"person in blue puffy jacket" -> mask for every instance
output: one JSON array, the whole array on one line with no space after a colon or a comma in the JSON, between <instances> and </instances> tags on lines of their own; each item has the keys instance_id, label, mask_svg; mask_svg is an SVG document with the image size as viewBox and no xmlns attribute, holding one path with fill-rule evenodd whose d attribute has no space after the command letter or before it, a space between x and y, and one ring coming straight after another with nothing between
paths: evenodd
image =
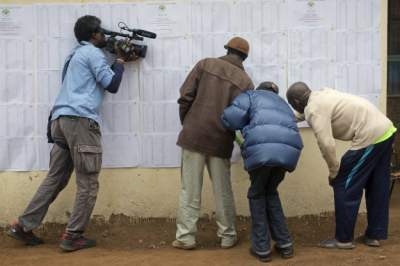
<instances>
[{"instance_id":1,"label":"person in blue puffy jacket","mask_svg":"<svg viewBox=\"0 0 400 266\"><path fill-rule=\"evenodd\" d=\"M244 92L235 98L232 104L224 110L222 121L225 127L233 131L240 130L244 138L244 142L241 146L245 169L249 172L251 184L248 193L252 225L250 253L260 260L265 262L271 260L271 236L275 243L275 248L283 258L289 258L293 256L293 244L282 208L277 188L287 171L291 172L295 169L303 146L294 114L288 104L278 95L279 89L277 85L271 82L262 82L257 89Z\"/></svg>"}]
</instances>

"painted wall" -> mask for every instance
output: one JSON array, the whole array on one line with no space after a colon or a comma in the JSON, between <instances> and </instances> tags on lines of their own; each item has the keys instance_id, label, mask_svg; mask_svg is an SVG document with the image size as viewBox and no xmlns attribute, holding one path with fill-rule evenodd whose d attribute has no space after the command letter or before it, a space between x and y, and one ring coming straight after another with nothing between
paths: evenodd
<instances>
[{"instance_id":1,"label":"painted wall","mask_svg":"<svg viewBox=\"0 0 400 266\"><path fill-rule=\"evenodd\" d=\"M107 219L112 214L122 213L128 216L137 217L175 217L180 185L180 169L133 169L103 169L100 176L100 189L95 209L93 215L99 215ZM294 173L288 174L279 189L285 212L288 216L292 216L308 214L316 214L333 210L333 194L328 184L328 171L326 165L321 156L315 139L312 132L309 128L304 128L301 132L305 147L303 151L298 167ZM0 225L5 224L16 218L24 209L47 172L0 172ZM49 210L46 221L55 222L66 222L73 205L75 190L75 177L72 176L69 185L60 195ZM239 163L232 166L232 181L238 215L249 215L246 195L249 183L247 174L243 169L243 164ZM381 26L381 37L382 91L380 97L380 106L382 111L386 112L386 95L387 23L387 1L380 0L382 9ZM201 214L211 216L215 207L213 200L211 184L207 174L204 180ZM35 2L45 3L57 1L18 1L0 0L2 4L30 3ZM342 156L349 144L338 142L337 156ZM64 1L61 2L98 2L100 1ZM105 2L117 2L115 1L101 1Z\"/></svg>"}]
</instances>

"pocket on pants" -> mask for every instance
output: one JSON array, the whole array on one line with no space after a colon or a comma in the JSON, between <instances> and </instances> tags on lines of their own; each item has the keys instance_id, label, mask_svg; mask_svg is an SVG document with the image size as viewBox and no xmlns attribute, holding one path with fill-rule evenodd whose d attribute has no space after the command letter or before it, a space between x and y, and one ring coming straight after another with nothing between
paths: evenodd
<instances>
[{"instance_id":1,"label":"pocket on pants","mask_svg":"<svg viewBox=\"0 0 400 266\"><path fill-rule=\"evenodd\" d=\"M77 160L76 165L77 171L90 174L91 173L96 173L100 172L102 161L102 149L100 146L88 145L78 144L77 153Z\"/></svg>"}]
</instances>

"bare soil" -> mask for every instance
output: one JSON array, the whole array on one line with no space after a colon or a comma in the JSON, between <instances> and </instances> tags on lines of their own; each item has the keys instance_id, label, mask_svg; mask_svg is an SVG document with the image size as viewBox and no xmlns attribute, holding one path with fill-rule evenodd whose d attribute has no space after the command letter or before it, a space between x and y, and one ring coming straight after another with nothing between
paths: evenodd
<instances>
[{"instance_id":1,"label":"bare soil","mask_svg":"<svg viewBox=\"0 0 400 266\"><path fill-rule=\"evenodd\" d=\"M121 215L113 215L107 224L101 217L94 217L86 236L97 239L98 247L71 253L61 252L58 247L58 239L63 231L64 225L47 223L36 231L47 243L37 247L27 247L5 235L5 229L0 229L0 265L32 265L36 266L61 265L93 265L97 266L110 265L114 266L121 265L208 265L263 265L249 254L249 234L250 228L249 219L244 217L238 217L237 224L240 240L237 246L228 250L220 249L216 233L215 221L203 218L198 225L198 249L191 251L186 251L174 249L170 246L175 234L175 221L167 219L134 219ZM295 242L295 258L284 260L274 253L271 265L370 265L378 266L385 265L400 265L400 185L397 185L392 195L389 240L382 242L382 248L370 248L358 242L356 249L350 251L321 249L316 246L319 241L333 236L334 228L334 219L333 214L325 214L318 216L308 216L289 218L288 222ZM356 236L361 235L365 228L366 222L366 215L361 213L357 223Z\"/></svg>"}]
</instances>

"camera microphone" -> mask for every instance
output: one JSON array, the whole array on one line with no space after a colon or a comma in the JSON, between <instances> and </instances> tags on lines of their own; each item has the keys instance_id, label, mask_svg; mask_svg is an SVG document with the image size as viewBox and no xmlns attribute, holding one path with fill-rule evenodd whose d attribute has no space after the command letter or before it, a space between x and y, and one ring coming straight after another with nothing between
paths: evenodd
<instances>
[{"instance_id":1,"label":"camera microphone","mask_svg":"<svg viewBox=\"0 0 400 266\"><path fill-rule=\"evenodd\" d=\"M145 37L155 39L157 37L156 33L150 32L145 30L137 29L138 30L134 30L137 34L142 36Z\"/></svg>"},{"instance_id":2,"label":"camera microphone","mask_svg":"<svg viewBox=\"0 0 400 266\"><path fill-rule=\"evenodd\" d=\"M124 37L128 37L129 39L130 35L118 32L107 30L103 28L101 28L101 32L105 34L105 35L109 35L113 37L117 36Z\"/></svg>"},{"instance_id":3,"label":"camera microphone","mask_svg":"<svg viewBox=\"0 0 400 266\"><path fill-rule=\"evenodd\" d=\"M149 38L155 39L157 37L156 33L155 33L148 31L140 29L132 29L126 26L120 25L118 26L123 30L125 30L133 33L144 37Z\"/></svg>"}]
</instances>

